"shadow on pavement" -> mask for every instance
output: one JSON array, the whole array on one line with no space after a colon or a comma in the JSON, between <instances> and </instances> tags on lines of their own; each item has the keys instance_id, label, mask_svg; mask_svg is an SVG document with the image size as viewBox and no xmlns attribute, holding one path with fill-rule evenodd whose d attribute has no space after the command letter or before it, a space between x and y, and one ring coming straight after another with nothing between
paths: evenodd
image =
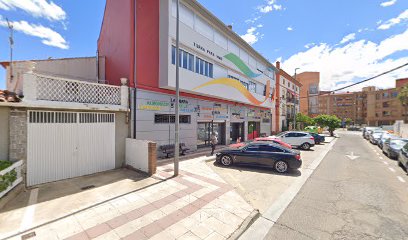
<instances>
[{"instance_id":1,"label":"shadow on pavement","mask_svg":"<svg viewBox=\"0 0 408 240\"><path fill-rule=\"evenodd\" d=\"M274 175L279 175L286 176L297 177L301 176L302 172L297 169L289 169L287 173L280 173L276 172L273 168L265 167L254 166L240 165L237 164L227 167L214 161L213 164L215 166L221 168L230 169L234 169L240 171L249 171L253 172L269 174Z\"/></svg>"}]
</instances>

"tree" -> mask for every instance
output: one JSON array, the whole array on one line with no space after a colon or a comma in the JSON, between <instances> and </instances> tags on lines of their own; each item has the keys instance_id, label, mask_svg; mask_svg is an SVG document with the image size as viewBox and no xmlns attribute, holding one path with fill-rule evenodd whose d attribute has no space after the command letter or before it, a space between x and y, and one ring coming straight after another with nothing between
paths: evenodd
<instances>
[{"instance_id":1,"label":"tree","mask_svg":"<svg viewBox=\"0 0 408 240\"><path fill-rule=\"evenodd\" d=\"M408 85L405 85L401 90L398 95L397 97L400 101L403 106L405 111L404 112L405 118L404 116L405 123L408 123Z\"/></svg>"},{"instance_id":2,"label":"tree","mask_svg":"<svg viewBox=\"0 0 408 240\"><path fill-rule=\"evenodd\" d=\"M341 121L337 116L333 115L326 115L322 114L314 118L315 123L321 126L322 127L328 127L328 129L330 133L331 136L334 136L334 130L337 128L341 127Z\"/></svg>"},{"instance_id":3,"label":"tree","mask_svg":"<svg viewBox=\"0 0 408 240\"><path fill-rule=\"evenodd\" d=\"M306 115L301 113L297 113L296 117L296 121L300 123L303 123L305 127L306 126L310 126L315 124L313 118L310 117Z\"/></svg>"}]
</instances>

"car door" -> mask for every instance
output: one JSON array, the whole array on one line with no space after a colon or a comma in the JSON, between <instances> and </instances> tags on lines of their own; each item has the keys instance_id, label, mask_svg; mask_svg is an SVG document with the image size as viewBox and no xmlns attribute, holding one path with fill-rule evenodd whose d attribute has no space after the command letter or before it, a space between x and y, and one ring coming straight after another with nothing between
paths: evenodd
<instances>
[{"instance_id":1,"label":"car door","mask_svg":"<svg viewBox=\"0 0 408 240\"><path fill-rule=\"evenodd\" d=\"M259 158L256 160L258 161L260 165L264 166L273 167L276 161L281 160L285 160L286 156L284 155L285 151L282 149L278 147L271 145L261 145L259 151L260 151Z\"/></svg>"},{"instance_id":2,"label":"car door","mask_svg":"<svg viewBox=\"0 0 408 240\"><path fill-rule=\"evenodd\" d=\"M259 150L259 145L255 145L250 144L245 148L240 151L236 156L236 162L244 164L251 164L249 165L255 164L256 166L257 162L256 160Z\"/></svg>"},{"instance_id":3,"label":"car door","mask_svg":"<svg viewBox=\"0 0 408 240\"><path fill-rule=\"evenodd\" d=\"M307 142L309 141L304 138L306 138L310 135L306 133L296 133L296 145L299 146L306 142Z\"/></svg>"},{"instance_id":4,"label":"car door","mask_svg":"<svg viewBox=\"0 0 408 240\"><path fill-rule=\"evenodd\" d=\"M293 146L297 146L296 141L296 133L292 132L288 132L290 133L286 133L282 138L282 142L283 141Z\"/></svg>"}]
</instances>

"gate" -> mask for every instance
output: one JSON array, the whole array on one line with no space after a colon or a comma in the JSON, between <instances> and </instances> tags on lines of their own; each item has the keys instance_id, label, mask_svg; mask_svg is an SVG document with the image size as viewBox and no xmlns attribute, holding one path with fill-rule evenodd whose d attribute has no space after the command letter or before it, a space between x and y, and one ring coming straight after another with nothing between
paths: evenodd
<instances>
[{"instance_id":1,"label":"gate","mask_svg":"<svg viewBox=\"0 0 408 240\"><path fill-rule=\"evenodd\" d=\"M76 177L108 170L115 168L115 113L109 113L79 112L45 111L28 111L27 138L27 186Z\"/></svg>"}]
</instances>

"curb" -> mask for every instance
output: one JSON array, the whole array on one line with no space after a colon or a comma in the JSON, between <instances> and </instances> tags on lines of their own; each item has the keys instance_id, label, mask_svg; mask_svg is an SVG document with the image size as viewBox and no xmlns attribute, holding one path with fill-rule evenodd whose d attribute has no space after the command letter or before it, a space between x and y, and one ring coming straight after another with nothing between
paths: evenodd
<instances>
[{"instance_id":1,"label":"curb","mask_svg":"<svg viewBox=\"0 0 408 240\"><path fill-rule=\"evenodd\" d=\"M260 216L259 210L255 209L247 216L243 222L235 232L230 235L231 236L226 239L230 240L235 240L237 239L251 226Z\"/></svg>"}]
</instances>

